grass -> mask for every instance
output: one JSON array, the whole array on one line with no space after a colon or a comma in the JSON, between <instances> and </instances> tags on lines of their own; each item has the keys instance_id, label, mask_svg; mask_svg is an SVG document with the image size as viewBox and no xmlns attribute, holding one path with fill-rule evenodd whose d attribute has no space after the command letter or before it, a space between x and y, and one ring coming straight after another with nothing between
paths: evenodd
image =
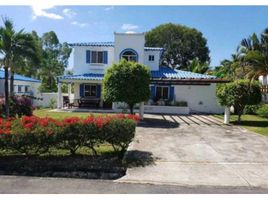
<instances>
[{"instance_id":1,"label":"grass","mask_svg":"<svg viewBox=\"0 0 268 200\"><path fill-rule=\"evenodd\" d=\"M80 117L84 118L91 114L95 114L97 113L81 112L55 112L53 111L52 113L51 109L37 109L39 110L35 110L33 114L36 116L41 117L51 117L55 119L60 119L58 120L68 117Z\"/></svg>"},{"instance_id":2,"label":"grass","mask_svg":"<svg viewBox=\"0 0 268 200\"><path fill-rule=\"evenodd\" d=\"M240 124L237 123L237 115L231 115L230 120L230 122L231 124L243 127L249 130L263 135L268 136L268 118L264 118L256 115L250 115L244 114L246 115L242 115L241 120L242 120ZM222 119L225 117L222 115L213 115L218 118Z\"/></svg>"}]
</instances>

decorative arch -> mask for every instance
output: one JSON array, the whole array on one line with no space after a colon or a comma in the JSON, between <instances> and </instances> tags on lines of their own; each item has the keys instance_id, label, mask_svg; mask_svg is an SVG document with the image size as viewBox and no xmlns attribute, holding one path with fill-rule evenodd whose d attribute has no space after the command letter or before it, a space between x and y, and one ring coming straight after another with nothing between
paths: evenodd
<instances>
[{"instance_id":1,"label":"decorative arch","mask_svg":"<svg viewBox=\"0 0 268 200\"><path fill-rule=\"evenodd\" d=\"M138 62L138 54L134 49L128 48L126 49L125 49L122 51L121 52L119 56L119 59L122 59L123 58L127 60L127 61L131 61Z\"/></svg>"}]
</instances>

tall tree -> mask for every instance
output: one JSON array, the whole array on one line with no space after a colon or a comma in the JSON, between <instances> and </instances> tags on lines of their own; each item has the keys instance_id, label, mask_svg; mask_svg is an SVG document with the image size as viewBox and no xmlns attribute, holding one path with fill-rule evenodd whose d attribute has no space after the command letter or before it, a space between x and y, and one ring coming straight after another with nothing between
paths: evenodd
<instances>
[{"instance_id":1,"label":"tall tree","mask_svg":"<svg viewBox=\"0 0 268 200\"><path fill-rule=\"evenodd\" d=\"M149 68L141 64L134 62L129 62L124 59L117 63L113 64L107 71L105 74L103 82L104 88L104 99L109 102L124 102L128 104L130 109L131 114L133 114L134 105L140 102L147 101L150 96L150 90L149 86L150 82L150 72Z\"/></svg>"},{"instance_id":2,"label":"tall tree","mask_svg":"<svg viewBox=\"0 0 268 200\"><path fill-rule=\"evenodd\" d=\"M191 71L192 72L204 74L205 73L209 70L209 64L208 62L204 63L201 63L198 59L194 58L189 64L187 67L187 71Z\"/></svg>"},{"instance_id":3,"label":"tall tree","mask_svg":"<svg viewBox=\"0 0 268 200\"><path fill-rule=\"evenodd\" d=\"M165 50L161 60L162 64L174 68L182 69L187 71L187 67L193 59L198 59L202 63L209 62L210 60L209 54L209 50L207 46L207 40L203 37L202 33L195 29L184 26L177 24L167 23L169 24L163 24L157 27L146 33L145 38L146 42L145 46L156 47L163 47Z\"/></svg>"},{"instance_id":4,"label":"tall tree","mask_svg":"<svg viewBox=\"0 0 268 200\"><path fill-rule=\"evenodd\" d=\"M11 73L10 88L10 92L13 93L14 89L14 73L17 69L19 60L28 59L34 60L34 61L38 62L37 50L33 39L29 33L25 33L23 29L18 32L14 30L13 22L9 19L3 19L3 23L4 25L0 27L0 52L2 55L2 65L4 66L5 74L5 108L6 116L9 117L9 88L8 84L9 74L9 69Z\"/></svg>"},{"instance_id":5,"label":"tall tree","mask_svg":"<svg viewBox=\"0 0 268 200\"><path fill-rule=\"evenodd\" d=\"M239 52L240 54L243 59L243 63L247 70L247 74L246 74L249 79L255 79L259 76L268 74L268 28L266 28L260 36L259 38L255 33L253 34L248 38L243 39L239 47Z\"/></svg>"},{"instance_id":6,"label":"tall tree","mask_svg":"<svg viewBox=\"0 0 268 200\"><path fill-rule=\"evenodd\" d=\"M41 87L42 88L40 88L42 92L54 92L57 90L56 81L56 76L61 75L65 72L64 71L68 64L68 60L71 53L71 47L70 49L67 43L60 43L57 36L55 32L51 31L44 34L41 39L42 45L42 60L40 68L38 75L42 82Z\"/></svg>"}]
</instances>

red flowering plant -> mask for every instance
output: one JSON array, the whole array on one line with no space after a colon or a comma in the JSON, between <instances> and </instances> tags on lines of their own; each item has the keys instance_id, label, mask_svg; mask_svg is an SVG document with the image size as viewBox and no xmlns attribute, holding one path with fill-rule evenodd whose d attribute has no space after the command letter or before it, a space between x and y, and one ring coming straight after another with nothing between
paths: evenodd
<instances>
[{"instance_id":1,"label":"red flowering plant","mask_svg":"<svg viewBox=\"0 0 268 200\"><path fill-rule=\"evenodd\" d=\"M97 152L95 148L107 141L105 141L105 135L102 130L103 130L103 127L108 123L109 123L112 118L111 117L107 115L107 116L102 115L96 116L91 115L86 118L83 121L84 126L83 127L83 131L86 136L87 139L85 144L84 145L92 150L93 154L97 156Z\"/></svg>"},{"instance_id":2,"label":"red flowering plant","mask_svg":"<svg viewBox=\"0 0 268 200\"><path fill-rule=\"evenodd\" d=\"M84 132L83 124L82 119L81 119L77 117L68 117L70 118L66 118L62 121L62 125L63 124L61 129L56 136L56 146L59 148L65 149L69 150L72 155L76 154L76 151L86 143L87 139L86 135Z\"/></svg>"},{"instance_id":3,"label":"red flowering plant","mask_svg":"<svg viewBox=\"0 0 268 200\"><path fill-rule=\"evenodd\" d=\"M61 122L49 117L41 118L34 116L24 116L20 119L13 120L11 132L10 148L20 153L28 155L39 155L48 152L50 147L54 144L55 140L54 137L60 129L62 125Z\"/></svg>"},{"instance_id":4,"label":"red flowering plant","mask_svg":"<svg viewBox=\"0 0 268 200\"><path fill-rule=\"evenodd\" d=\"M5 150L9 142L11 129L12 122L12 118L6 119L0 118L0 149Z\"/></svg>"},{"instance_id":5,"label":"red flowering plant","mask_svg":"<svg viewBox=\"0 0 268 200\"><path fill-rule=\"evenodd\" d=\"M103 130L102 130L105 136L105 141L111 144L115 152L119 153L120 158L126 150L128 146L133 139L135 134L136 125L139 119L139 118L134 115L125 115L119 114L121 115L114 115L112 116L110 121L103 126Z\"/></svg>"}]
</instances>

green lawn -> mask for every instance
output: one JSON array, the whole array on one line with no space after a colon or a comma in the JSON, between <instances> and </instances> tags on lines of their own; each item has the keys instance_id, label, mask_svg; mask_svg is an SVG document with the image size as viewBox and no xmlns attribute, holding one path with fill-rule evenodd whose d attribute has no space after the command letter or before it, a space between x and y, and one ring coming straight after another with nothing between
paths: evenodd
<instances>
[{"instance_id":1,"label":"green lawn","mask_svg":"<svg viewBox=\"0 0 268 200\"><path fill-rule=\"evenodd\" d=\"M45 116L51 117L57 119L62 119L68 117L86 117L91 114L95 114L97 113L81 112L55 112L50 110L52 109L39 109L34 111L34 115L40 117L47 117Z\"/></svg>"},{"instance_id":2,"label":"green lawn","mask_svg":"<svg viewBox=\"0 0 268 200\"><path fill-rule=\"evenodd\" d=\"M245 128L249 130L263 135L268 136L268 118L264 118L256 115L242 115L242 121L239 125L237 122L237 115L231 115L231 120L230 120L233 125L238 125ZM218 118L222 119L225 117L222 115L213 115Z\"/></svg>"}]
</instances>

